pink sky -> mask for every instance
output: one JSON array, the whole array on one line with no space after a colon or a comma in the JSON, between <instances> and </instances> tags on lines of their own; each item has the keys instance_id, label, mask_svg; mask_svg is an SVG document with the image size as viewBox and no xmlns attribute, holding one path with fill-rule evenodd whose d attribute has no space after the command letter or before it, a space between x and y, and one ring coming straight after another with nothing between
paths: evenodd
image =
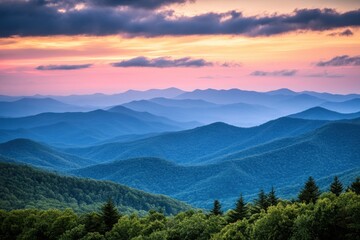
<instances>
[{"instance_id":1,"label":"pink sky","mask_svg":"<svg viewBox=\"0 0 360 240\"><path fill-rule=\"evenodd\" d=\"M288 88L299 91L304 90L324 91L339 93L360 93L360 65L354 64L343 66L315 66L319 61L328 61L337 56L346 55L350 58L360 58L360 32L358 27L342 27L325 31L298 31L271 36L209 35L138 37L129 38L119 35L97 36L60 36L24 37L14 36L0 38L0 94L11 95L55 94L62 95L100 92L105 93L115 93L133 89L143 90L153 88L177 87L186 90L213 88L223 89L234 88L263 91L281 88ZM221 7L214 1L199 0L194 3L166 6L165 9L172 9L178 14L191 16L212 11L219 12L238 10L250 16L278 13L290 13L296 8L332 8L342 12L360 9L359 1L304 1L300 4L288 1L276 2L271 10L259 1L249 3L242 0L240 5L230 0L225 1ZM166 68L144 67L112 67L111 63L129 60L140 56L152 59L167 57L172 60L188 57L192 59L202 59L213 64L212 66L198 67L170 67ZM39 65L81 65L92 64L90 68L71 70L36 70ZM347 36L341 36L337 34L348 29L354 34ZM292 75L281 76L280 71L295 71ZM255 71L265 72L264 76L253 76ZM221 67L225 63L229 63L229 67Z\"/></svg>"}]
</instances>

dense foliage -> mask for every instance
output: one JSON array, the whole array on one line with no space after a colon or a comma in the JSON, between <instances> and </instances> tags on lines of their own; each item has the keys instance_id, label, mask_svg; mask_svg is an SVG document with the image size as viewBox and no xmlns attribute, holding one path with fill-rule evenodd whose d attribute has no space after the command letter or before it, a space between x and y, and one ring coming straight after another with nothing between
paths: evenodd
<instances>
[{"instance_id":1,"label":"dense foliage","mask_svg":"<svg viewBox=\"0 0 360 240\"><path fill-rule=\"evenodd\" d=\"M62 176L47 172L38 170L25 166L7 163L0 163L0 208L8 210L26 208L38 208L42 209L57 208L62 209L71 208L78 212L91 211L98 208L111 197L116 205L122 212L145 211L152 209L162 210L165 214L174 214L190 208L182 202L163 196L150 194L121 185L113 183L79 178Z\"/></svg>"},{"instance_id":2,"label":"dense foliage","mask_svg":"<svg viewBox=\"0 0 360 240\"><path fill-rule=\"evenodd\" d=\"M323 193L315 203L288 202L280 200L276 206L269 206L267 211L263 210L257 213L248 212L247 216L233 223L230 211L223 215L191 210L177 214L176 216L166 217L161 213L154 211L149 211L147 215L140 217L136 215L118 215L114 206L108 202L99 211L80 215L75 214L72 210L40 210L30 209L24 210L0 211L0 239L59 239L64 240L79 239L83 240L96 239L103 240L128 239L137 240L150 239L159 240L163 239L176 240L202 240L211 239L215 240L268 239L280 240L284 239L352 239L359 239L360 233L360 196L350 191L337 196L332 193ZM247 206L251 209L254 205L248 202Z\"/></svg>"}]
</instances>

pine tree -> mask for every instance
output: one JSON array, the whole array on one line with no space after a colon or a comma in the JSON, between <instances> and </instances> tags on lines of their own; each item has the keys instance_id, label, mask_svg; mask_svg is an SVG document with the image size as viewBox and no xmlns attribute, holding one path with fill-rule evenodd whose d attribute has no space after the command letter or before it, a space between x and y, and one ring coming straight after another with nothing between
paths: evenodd
<instances>
[{"instance_id":1,"label":"pine tree","mask_svg":"<svg viewBox=\"0 0 360 240\"><path fill-rule=\"evenodd\" d=\"M235 222L239 220L241 220L247 216L247 207L242 195L242 193L236 203L236 206L230 214L230 218L231 222Z\"/></svg>"},{"instance_id":2,"label":"pine tree","mask_svg":"<svg viewBox=\"0 0 360 240\"><path fill-rule=\"evenodd\" d=\"M102 207L102 211L101 215L105 226L105 232L110 231L115 223L117 223L120 216L120 215L114 204L110 198Z\"/></svg>"},{"instance_id":3,"label":"pine tree","mask_svg":"<svg viewBox=\"0 0 360 240\"><path fill-rule=\"evenodd\" d=\"M314 179L310 176L305 184L304 188L301 191L298 196L299 200L302 202L308 203L313 202L315 203L320 195L320 191L317 185L316 184Z\"/></svg>"},{"instance_id":4,"label":"pine tree","mask_svg":"<svg viewBox=\"0 0 360 240\"><path fill-rule=\"evenodd\" d=\"M215 200L214 203L213 209L211 210L211 214L216 215L222 215L221 206L220 202L217 200Z\"/></svg>"},{"instance_id":5,"label":"pine tree","mask_svg":"<svg viewBox=\"0 0 360 240\"><path fill-rule=\"evenodd\" d=\"M267 196L264 191L265 190L261 189L258 195L258 197L255 201L255 205L256 205L258 209L264 209L266 211L269 205L268 201Z\"/></svg>"},{"instance_id":6,"label":"pine tree","mask_svg":"<svg viewBox=\"0 0 360 240\"><path fill-rule=\"evenodd\" d=\"M350 190L359 195L360 193L360 177L357 177L355 181L349 186L349 190Z\"/></svg>"},{"instance_id":7,"label":"pine tree","mask_svg":"<svg viewBox=\"0 0 360 240\"><path fill-rule=\"evenodd\" d=\"M337 176L335 176L333 181L330 187L330 191L336 195L337 196L338 196L342 193L343 189L343 185L342 184L339 180Z\"/></svg>"},{"instance_id":8,"label":"pine tree","mask_svg":"<svg viewBox=\"0 0 360 240\"><path fill-rule=\"evenodd\" d=\"M278 202L278 198L276 196L274 187L272 187L270 192L269 193L267 198L269 206L276 206Z\"/></svg>"}]
</instances>

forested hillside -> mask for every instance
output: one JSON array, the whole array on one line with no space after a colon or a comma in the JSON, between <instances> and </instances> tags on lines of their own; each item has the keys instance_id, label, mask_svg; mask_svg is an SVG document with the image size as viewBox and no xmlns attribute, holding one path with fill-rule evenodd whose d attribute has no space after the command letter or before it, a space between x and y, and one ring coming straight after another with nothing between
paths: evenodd
<instances>
[{"instance_id":1,"label":"forested hillside","mask_svg":"<svg viewBox=\"0 0 360 240\"><path fill-rule=\"evenodd\" d=\"M26 166L7 163L0 163L0 207L5 210L27 208L37 208L42 209L57 208L61 209L70 208L76 211L81 212L95 210L105 201L112 198L117 207L123 212L143 211L147 211L151 209L156 209L167 214L174 214L189 209L189 206L183 203L162 195L153 195L121 185L109 182L100 181L63 176L39 170Z\"/></svg>"},{"instance_id":2,"label":"forested hillside","mask_svg":"<svg viewBox=\"0 0 360 240\"><path fill-rule=\"evenodd\" d=\"M215 200L211 211L191 210L179 213L175 216L165 217L162 213L151 210L145 216L133 215L125 215L117 209L110 199L95 212L78 215L69 209L64 211L54 210L45 211L36 209L6 211L0 210L0 238L4 240L20 239L75 240L225 240L309 240L317 239L322 240L354 240L359 239L360 229L360 178L358 178L347 188L347 192L343 193L345 186L335 177L327 192L321 195L318 187L313 178L309 177L298 195L297 201L290 202L278 198L274 189L267 193L261 190L255 200L247 203L240 194L232 209L224 213L221 206L221 202Z\"/></svg>"}]
</instances>

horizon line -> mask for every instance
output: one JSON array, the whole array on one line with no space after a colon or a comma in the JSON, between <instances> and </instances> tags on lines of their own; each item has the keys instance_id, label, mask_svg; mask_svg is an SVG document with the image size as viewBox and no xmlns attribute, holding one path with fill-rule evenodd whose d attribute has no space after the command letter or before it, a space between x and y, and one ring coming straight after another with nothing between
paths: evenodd
<instances>
[{"instance_id":1,"label":"horizon line","mask_svg":"<svg viewBox=\"0 0 360 240\"><path fill-rule=\"evenodd\" d=\"M45 97L49 97L53 96L60 97L77 96L94 95L98 95L96 94L110 96L119 94L123 94L132 91L142 92L153 91L157 91L155 90L161 91L173 89L179 90L185 92L193 92L199 90L199 91L212 90L222 91L237 90L250 92L267 93L282 90L287 90L296 93L300 93L313 92L323 94L349 95L359 95L360 93L351 92L347 93L334 92L330 91L303 90L298 91L288 88L277 88L269 90L264 91L247 89L237 88L196 88L189 90L185 90L181 88L175 87L169 87L165 88L159 88L139 89L135 89L131 88L126 90L110 93L99 92L87 93L80 93L58 94L43 94L37 93L30 95L15 95L3 93L0 93L0 96L17 97L39 97L37 96Z\"/></svg>"}]
</instances>

